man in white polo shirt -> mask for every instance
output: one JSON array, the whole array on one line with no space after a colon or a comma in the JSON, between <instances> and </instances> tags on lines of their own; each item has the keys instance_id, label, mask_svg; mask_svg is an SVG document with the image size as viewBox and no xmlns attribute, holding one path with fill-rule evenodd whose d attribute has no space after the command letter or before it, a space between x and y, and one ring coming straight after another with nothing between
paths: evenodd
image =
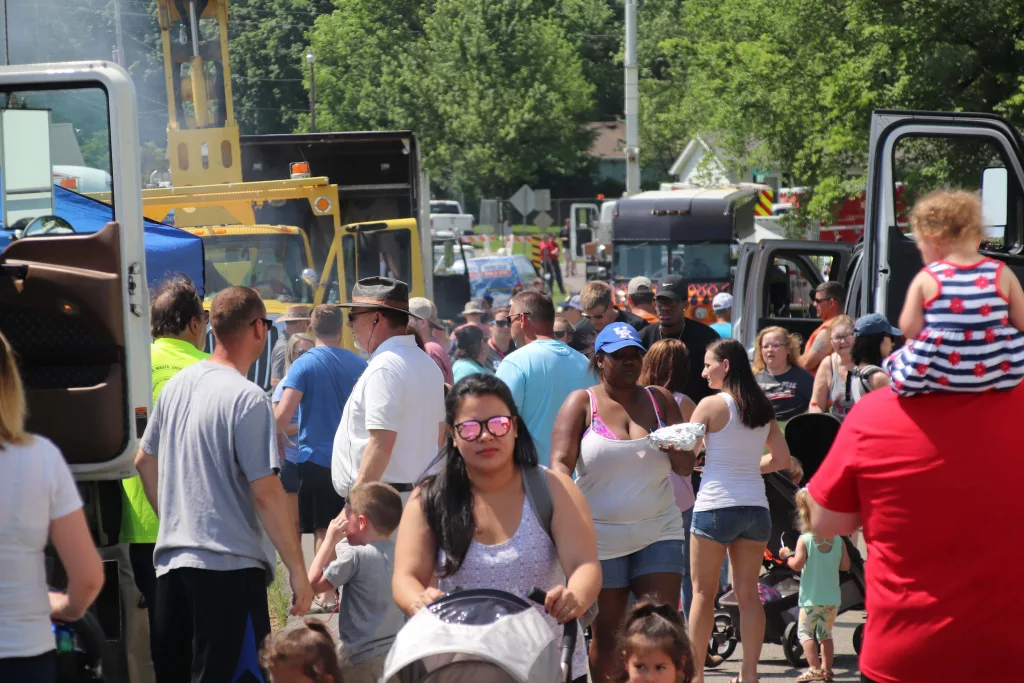
<instances>
[{"instance_id":1,"label":"man in white polo shirt","mask_svg":"<svg viewBox=\"0 0 1024 683\"><path fill-rule=\"evenodd\" d=\"M339 305L349 310L347 324L351 327L357 348L371 355L369 363L354 388L345 406L334 442L332 462L332 481L339 495L347 498L351 488L358 484L380 480L396 488L405 499L436 456L445 425L444 384L441 372L431 357L417 346L414 336L406 333L410 317L408 287L404 282L384 277L361 279L353 288L351 303Z\"/></svg>"}]
</instances>

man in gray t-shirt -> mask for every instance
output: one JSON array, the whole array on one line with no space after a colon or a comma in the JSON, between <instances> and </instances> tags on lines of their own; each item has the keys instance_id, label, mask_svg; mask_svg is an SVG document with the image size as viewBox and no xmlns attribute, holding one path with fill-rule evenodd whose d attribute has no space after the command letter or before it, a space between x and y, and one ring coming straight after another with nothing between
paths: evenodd
<instances>
[{"instance_id":1,"label":"man in gray t-shirt","mask_svg":"<svg viewBox=\"0 0 1024 683\"><path fill-rule=\"evenodd\" d=\"M259 680L258 646L270 631L266 586L274 572L262 544L264 528L288 569L295 602L292 614L304 614L309 608L313 596L284 492L276 473L278 467L274 422L269 401L261 388L246 379L245 374L264 348L270 326L263 303L253 289L234 287L222 290L212 302L210 319L217 342L212 357L181 371L165 384L155 406L135 461L146 495L161 521L154 557L157 579L152 656L158 681L218 682L237 679L247 669Z\"/></svg>"}]
</instances>

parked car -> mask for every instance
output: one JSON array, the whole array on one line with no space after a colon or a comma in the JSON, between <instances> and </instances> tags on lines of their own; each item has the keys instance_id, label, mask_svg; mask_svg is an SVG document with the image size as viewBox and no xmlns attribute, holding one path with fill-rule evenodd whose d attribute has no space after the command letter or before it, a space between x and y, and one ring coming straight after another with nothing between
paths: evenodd
<instances>
[{"instance_id":1,"label":"parked car","mask_svg":"<svg viewBox=\"0 0 1024 683\"><path fill-rule=\"evenodd\" d=\"M492 297L494 306L506 305L512 296L529 287L532 281L541 276L528 258L522 255L494 256L473 258L466 261L469 271L471 298L478 299L488 294ZM459 261L453 265L453 271L458 272L464 267Z\"/></svg>"},{"instance_id":2,"label":"parked car","mask_svg":"<svg viewBox=\"0 0 1024 683\"><path fill-rule=\"evenodd\" d=\"M430 224L431 232L435 234L444 231L449 231L459 236L473 234L476 224L473 215L464 213L460 202L449 200L430 200Z\"/></svg>"}]
</instances>

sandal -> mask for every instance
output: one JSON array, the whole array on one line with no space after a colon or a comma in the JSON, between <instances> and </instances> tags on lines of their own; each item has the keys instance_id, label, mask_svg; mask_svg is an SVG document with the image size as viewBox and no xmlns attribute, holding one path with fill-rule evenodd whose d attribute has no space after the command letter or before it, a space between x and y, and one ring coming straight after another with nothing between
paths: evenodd
<instances>
[{"instance_id":1,"label":"sandal","mask_svg":"<svg viewBox=\"0 0 1024 683\"><path fill-rule=\"evenodd\" d=\"M826 681L834 681L834 674L832 670L822 670L823 676L821 680Z\"/></svg>"},{"instance_id":2,"label":"sandal","mask_svg":"<svg viewBox=\"0 0 1024 683\"><path fill-rule=\"evenodd\" d=\"M798 676L795 680L799 682L810 681L822 681L826 680L824 671L816 669L810 668Z\"/></svg>"},{"instance_id":3,"label":"sandal","mask_svg":"<svg viewBox=\"0 0 1024 683\"><path fill-rule=\"evenodd\" d=\"M314 597L308 614L332 614L338 606L337 602L328 603L316 597Z\"/></svg>"}]
</instances>

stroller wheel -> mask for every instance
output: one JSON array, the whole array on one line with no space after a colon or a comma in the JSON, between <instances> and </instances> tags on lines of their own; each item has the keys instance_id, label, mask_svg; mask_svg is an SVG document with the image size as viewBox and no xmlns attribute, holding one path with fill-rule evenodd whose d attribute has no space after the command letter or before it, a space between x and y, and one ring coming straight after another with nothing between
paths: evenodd
<instances>
[{"instance_id":1,"label":"stroller wheel","mask_svg":"<svg viewBox=\"0 0 1024 683\"><path fill-rule=\"evenodd\" d=\"M861 650L864 626L863 623L857 626L852 636L852 640L855 653L859 656Z\"/></svg>"},{"instance_id":2,"label":"stroller wheel","mask_svg":"<svg viewBox=\"0 0 1024 683\"><path fill-rule=\"evenodd\" d=\"M782 645L785 658L789 664L795 668L800 668L804 660L804 655L803 648L798 637L798 624L795 622L790 622L786 627L783 638Z\"/></svg>"},{"instance_id":3,"label":"stroller wheel","mask_svg":"<svg viewBox=\"0 0 1024 683\"><path fill-rule=\"evenodd\" d=\"M713 655L717 655L727 660L734 652L738 644L738 635L729 613L721 609L715 613L713 630L709 639L708 652Z\"/></svg>"}]
</instances>

